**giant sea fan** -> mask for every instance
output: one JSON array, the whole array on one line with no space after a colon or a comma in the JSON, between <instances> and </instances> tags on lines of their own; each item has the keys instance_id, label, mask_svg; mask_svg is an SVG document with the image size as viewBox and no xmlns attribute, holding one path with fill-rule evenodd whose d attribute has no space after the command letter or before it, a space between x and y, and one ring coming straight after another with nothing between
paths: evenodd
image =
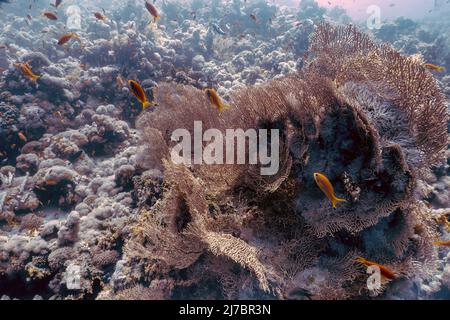
<instances>
[{"instance_id":1,"label":"giant sea fan","mask_svg":"<svg viewBox=\"0 0 450 320\"><path fill-rule=\"evenodd\" d=\"M141 115L138 125L142 129L144 167L161 169L164 173L164 191L161 199L151 207L142 206L140 219L134 228L134 237L127 244L127 259L143 261L148 267L148 285L161 279L169 280L167 298L188 297L195 292L197 298L260 298L264 297L299 298L299 292L308 292L316 299L331 299L367 296L365 270L353 261L358 255L385 264L406 278L432 271L435 255L431 242L436 235L435 226L425 207L413 195L416 184L431 166L441 161L447 138L447 112L444 100L435 81L417 60L402 56L389 46L377 44L353 27L334 27L323 23L312 37L307 67L297 74L256 87L248 87L231 94L230 109L220 115L211 107L205 93L193 87L163 83L158 88L159 110ZM203 129L247 128L276 128L281 130L280 169L276 176L260 176L258 165L195 165L189 168L173 164L168 157L168 151L174 142L169 138L174 129L185 128L192 133L194 120L203 121ZM313 173L318 171L325 173L334 185L337 194L348 199L335 210L314 183ZM206 289L197 291L202 284Z\"/></svg>"}]
</instances>

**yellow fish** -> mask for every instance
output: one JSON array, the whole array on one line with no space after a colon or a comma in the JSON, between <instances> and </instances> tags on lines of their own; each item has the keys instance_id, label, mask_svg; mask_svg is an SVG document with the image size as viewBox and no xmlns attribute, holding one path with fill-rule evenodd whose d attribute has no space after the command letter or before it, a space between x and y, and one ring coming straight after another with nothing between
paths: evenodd
<instances>
[{"instance_id":1,"label":"yellow fish","mask_svg":"<svg viewBox=\"0 0 450 320\"><path fill-rule=\"evenodd\" d=\"M425 63L424 66L427 69L439 72L443 72L444 71L444 67L429 63Z\"/></svg>"},{"instance_id":2,"label":"yellow fish","mask_svg":"<svg viewBox=\"0 0 450 320\"><path fill-rule=\"evenodd\" d=\"M375 266L379 268L380 270L381 275L386 279L388 280L392 280L396 278L396 276L395 272L394 272L387 267L372 261L370 261L362 257L358 257L355 261L364 265L368 267L371 266Z\"/></svg>"},{"instance_id":3,"label":"yellow fish","mask_svg":"<svg viewBox=\"0 0 450 320\"><path fill-rule=\"evenodd\" d=\"M39 76L34 74L29 64L27 63L16 63L15 65L18 69L22 70L21 71L26 77L35 82L41 77Z\"/></svg>"},{"instance_id":4,"label":"yellow fish","mask_svg":"<svg viewBox=\"0 0 450 320\"><path fill-rule=\"evenodd\" d=\"M218 95L215 89L210 88L206 88L205 91L212 105L214 105L219 111L220 114L224 109L228 109L231 107L228 105L223 103L221 99Z\"/></svg>"},{"instance_id":5,"label":"yellow fish","mask_svg":"<svg viewBox=\"0 0 450 320\"><path fill-rule=\"evenodd\" d=\"M58 43L58 45L62 45L61 46L68 42L68 41L72 39L76 39L80 41L81 44L81 42L80 37L75 33L72 32L64 34L59 38Z\"/></svg>"},{"instance_id":6,"label":"yellow fish","mask_svg":"<svg viewBox=\"0 0 450 320\"><path fill-rule=\"evenodd\" d=\"M314 178L317 184L331 202L334 209L336 209L336 204L339 202L346 202L346 200L345 199L337 198L334 192L333 186L332 185L326 176L320 173L314 173Z\"/></svg>"},{"instance_id":7,"label":"yellow fish","mask_svg":"<svg viewBox=\"0 0 450 320\"><path fill-rule=\"evenodd\" d=\"M154 6L149 2L147 0L145 4L146 8L153 17L155 24L160 18L160 16L155 6Z\"/></svg>"},{"instance_id":8,"label":"yellow fish","mask_svg":"<svg viewBox=\"0 0 450 320\"><path fill-rule=\"evenodd\" d=\"M439 241L432 243L437 246L445 246L450 247L450 241Z\"/></svg>"},{"instance_id":9,"label":"yellow fish","mask_svg":"<svg viewBox=\"0 0 450 320\"><path fill-rule=\"evenodd\" d=\"M148 101L148 99L144 91L139 83L134 80L130 80L129 79L128 84L132 92L136 97L138 100L142 105L142 109L144 112L147 107L152 107L156 105L154 102Z\"/></svg>"}]
</instances>

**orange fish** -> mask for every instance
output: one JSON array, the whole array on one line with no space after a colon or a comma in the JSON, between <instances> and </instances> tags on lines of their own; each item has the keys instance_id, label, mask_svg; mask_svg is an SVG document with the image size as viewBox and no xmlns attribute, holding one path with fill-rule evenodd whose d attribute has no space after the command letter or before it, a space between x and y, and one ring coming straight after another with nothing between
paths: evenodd
<instances>
[{"instance_id":1,"label":"orange fish","mask_svg":"<svg viewBox=\"0 0 450 320\"><path fill-rule=\"evenodd\" d=\"M429 63L425 63L423 66L427 69L434 71L441 72L445 71L444 70L444 67Z\"/></svg>"},{"instance_id":2,"label":"orange fish","mask_svg":"<svg viewBox=\"0 0 450 320\"><path fill-rule=\"evenodd\" d=\"M41 77L35 74L34 74L30 67L28 63L16 63L15 65L18 69L22 70L21 71L26 77L35 82Z\"/></svg>"},{"instance_id":3,"label":"orange fish","mask_svg":"<svg viewBox=\"0 0 450 320\"><path fill-rule=\"evenodd\" d=\"M445 246L450 247L450 240L446 241L438 241L433 243L434 245L439 246Z\"/></svg>"},{"instance_id":4,"label":"orange fish","mask_svg":"<svg viewBox=\"0 0 450 320\"><path fill-rule=\"evenodd\" d=\"M220 114L224 109L228 109L231 107L228 105L223 103L221 99L215 90L216 89L210 88L208 88L204 90L206 93L212 105L216 107L219 111Z\"/></svg>"},{"instance_id":5,"label":"orange fish","mask_svg":"<svg viewBox=\"0 0 450 320\"><path fill-rule=\"evenodd\" d=\"M55 13L54 13L48 11L44 12L41 14L51 20L58 20L58 19Z\"/></svg>"},{"instance_id":6,"label":"orange fish","mask_svg":"<svg viewBox=\"0 0 450 320\"><path fill-rule=\"evenodd\" d=\"M19 139L24 142L27 142L27 139L25 135L21 132L19 132L18 135Z\"/></svg>"},{"instance_id":7,"label":"orange fish","mask_svg":"<svg viewBox=\"0 0 450 320\"><path fill-rule=\"evenodd\" d=\"M366 259L362 257L358 257L355 261L360 263L366 266L375 266L379 268L382 276L386 279L388 280L392 280L396 278L397 277L395 273L385 266L382 265L372 261L366 260Z\"/></svg>"},{"instance_id":8,"label":"orange fish","mask_svg":"<svg viewBox=\"0 0 450 320\"><path fill-rule=\"evenodd\" d=\"M132 92L138 100L142 105L142 109L144 112L146 108L155 106L156 104L153 102L148 101L148 99L145 93L145 92L139 83L134 80L130 80L129 79L128 84Z\"/></svg>"},{"instance_id":9,"label":"orange fish","mask_svg":"<svg viewBox=\"0 0 450 320\"><path fill-rule=\"evenodd\" d=\"M99 12L95 12L94 15L96 19L97 17L97 19L102 21L106 21L107 18L103 14Z\"/></svg>"},{"instance_id":10,"label":"orange fish","mask_svg":"<svg viewBox=\"0 0 450 320\"><path fill-rule=\"evenodd\" d=\"M71 33L67 33L61 36L58 41L58 45L63 45L68 42L68 41L72 39L76 39L80 40L80 38L76 33L70 32Z\"/></svg>"},{"instance_id":11,"label":"orange fish","mask_svg":"<svg viewBox=\"0 0 450 320\"><path fill-rule=\"evenodd\" d=\"M155 6L153 6L150 2L146 1L145 5L150 14L153 16L154 22L158 21L160 18L160 16Z\"/></svg>"},{"instance_id":12,"label":"orange fish","mask_svg":"<svg viewBox=\"0 0 450 320\"><path fill-rule=\"evenodd\" d=\"M47 186L54 186L58 184L59 183L58 181L53 179L50 179L45 182Z\"/></svg>"},{"instance_id":13,"label":"orange fish","mask_svg":"<svg viewBox=\"0 0 450 320\"><path fill-rule=\"evenodd\" d=\"M336 204L339 202L346 202L346 200L345 199L337 198L334 191L333 187L331 183L326 176L320 173L314 173L314 178L316 182L316 183L319 187L324 193L331 202L334 209L336 209Z\"/></svg>"}]
</instances>

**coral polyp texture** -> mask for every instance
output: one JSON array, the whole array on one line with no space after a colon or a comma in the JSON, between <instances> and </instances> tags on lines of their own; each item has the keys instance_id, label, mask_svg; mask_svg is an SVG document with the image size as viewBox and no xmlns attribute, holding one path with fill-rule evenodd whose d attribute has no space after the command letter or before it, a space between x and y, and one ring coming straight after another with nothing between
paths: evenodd
<instances>
[{"instance_id":1,"label":"coral polyp texture","mask_svg":"<svg viewBox=\"0 0 450 320\"><path fill-rule=\"evenodd\" d=\"M157 160L152 166L163 170L164 185L161 199L151 207L143 206L138 220L126 245L126 259L139 259L148 269L149 280L163 278L167 280L166 297L230 298L302 298L307 291L314 299L359 298L383 293L366 291L366 271L354 260L359 256L383 263L396 272L399 281L433 271L437 257L432 243L437 235L437 226L429 209L419 202L414 191L432 166L442 161L447 144L447 106L435 80L418 61L401 55L389 46L377 44L354 27L337 27L322 23L312 35L307 65L302 72L255 87L247 87L230 94L231 109L222 115L210 109L208 98L195 87L163 83L158 86L159 110L139 116L138 127L143 131L143 158ZM174 144L170 135L175 128L185 128L193 134L193 121L202 121L204 128L280 129L280 171L276 176L260 177L258 165L194 165L189 167L171 162L167 152ZM348 200L332 209L329 201L315 184L314 173L321 171L330 179L337 192ZM203 293L197 288L210 288Z\"/></svg>"},{"instance_id":2,"label":"coral polyp texture","mask_svg":"<svg viewBox=\"0 0 450 320\"><path fill-rule=\"evenodd\" d=\"M448 106L450 97L450 26L447 15L450 4L416 19L383 17L380 28L370 28L340 7L311 0L303 0L296 6L262 0L220 0L110 1L66 0L54 2L30 1L25 9L22 0L0 1L0 299L100 300L175 299L450 299L450 251L450 151ZM192 146L182 151L185 163L173 156L180 145Z\"/></svg>"}]
</instances>

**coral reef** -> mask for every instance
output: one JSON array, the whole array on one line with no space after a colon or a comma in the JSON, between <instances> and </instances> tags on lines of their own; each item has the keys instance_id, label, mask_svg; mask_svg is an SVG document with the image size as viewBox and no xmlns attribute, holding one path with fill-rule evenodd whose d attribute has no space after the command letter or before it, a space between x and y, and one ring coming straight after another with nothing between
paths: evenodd
<instances>
[{"instance_id":1,"label":"coral reef","mask_svg":"<svg viewBox=\"0 0 450 320\"><path fill-rule=\"evenodd\" d=\"M403 18L384 24L380 30L366 30L392 46L381 44L352 27L335 27L321 22L325 20L351 22L342 9L327 10L308 0L295 9L260 0L157 2L162 20L152 24L142 1L80 1L76 1L81 11L81 27L72 29L81 37L62 46L56 44L66 25L68 3L63 3L56 22L39 16L49 3L37 2L25 13L20 0L1 5L0 33L0 299L243 299L447 298L450 285L447 250L431 245L436 240L450 237L448 108L445 99L450 99L450 77L442 73L431 73L423 68L423 62L432 62L450 69L448 34L441 31L449 24L445 19L420 23ZM196 119L207 129L280 129L280 168L276 176L261 176L259 165L175 165L170 161L171 133L179 127L192 132ZM374 293L365 289L366 269L354 261L358 255L382 263L398 272L398 278ZM313 172L325 172L338 194L346 199L335 211L313 180ZM157 100L157 108L143 112L126 85L126 79L138 79L149 98ZM201 89L213 86L232 108L219 115ZM24 76L16 63L27 63L40 78L34 83ZM97 20L91 12L105 8L106 21Z\"/></svg>"},{"instance_id":2,"label":"coral reef","mask_svg":"<svg viewBox=\"0 0 450 320\"><path fill-rule=\"evenodd\" d=\"M447 144L447 107L434 79L418 61L400 55L388 45L379 45L353 27L333 27L325 24L319 26L312 38L307 66L302 72L255 87L248 87L231 94L231 110L222 116L212 110L204 94L194 87L161 83L158 87L159 110L141 115L137 126L144 132L144 142L151 145L166 143L168 149L160 148L160 161L154 164L155 168L164 167L164 181L167 186L159 203L141 212L132 240L127 243L126 256L136 264L136 255L144 265L150 265L149 279L169 278L176 282L172 293L189 296L197 282L192 283L196 268L207 270L201 276L222 285L222 296L240 298L287 297L300 288L308 291L316 299L330 299L361 296L365 284L364 273L353 260L360 255L388 264L404 278L416 277L419 272L432 272L436 256L432 243L437 234L437 227L429 211L414 198L414 190L432 166L442 160ZM209 128L260 128L281 130L281 169L275 177L260 177L252 165L194 165L189 169L183 165L175 165L167 159L167 150L174 145L170 134L176 128L185 128L193 134L193 121L202 121L205 130ZM348 201L333 211L328 201L314 185L313 172L325 172L339 193L348 196Z\"/></svg>"}]
</instances>

